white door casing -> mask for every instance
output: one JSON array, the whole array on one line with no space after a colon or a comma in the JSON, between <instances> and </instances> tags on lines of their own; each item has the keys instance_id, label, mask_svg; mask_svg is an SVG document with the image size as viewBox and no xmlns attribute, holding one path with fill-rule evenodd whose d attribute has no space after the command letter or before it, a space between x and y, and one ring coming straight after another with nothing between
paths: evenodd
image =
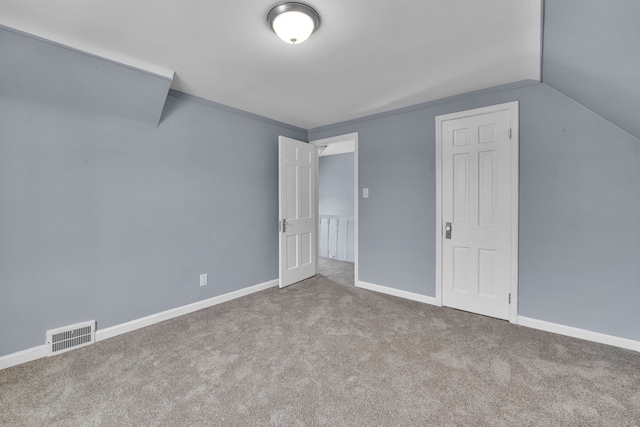
<instances>
[{"instance_id":1,"label":"white door casing","mask_svg":"<svg viewBox=\"0 0 640 427\"><path fill-rule=\"evenodd\" d=\"M317 217L317 161L316 146L289 138L280 136L279 141L279 284L281 288L313 276L317 273L316 243Z\"/></svg>"},{"instance_id":2,"label":"white door casing","mask_svg":"<svg viewBox=\"0 0 640 427\"><path fill-rule=\"evenodd\" d=\"M518 103L515 102L436 117L437 188L438 192L436 300L443 305L480 314L516 322L517 316L518 144ZM446 226L451 225L451 236L447 238Z\"/></svg>"}]
</instances>

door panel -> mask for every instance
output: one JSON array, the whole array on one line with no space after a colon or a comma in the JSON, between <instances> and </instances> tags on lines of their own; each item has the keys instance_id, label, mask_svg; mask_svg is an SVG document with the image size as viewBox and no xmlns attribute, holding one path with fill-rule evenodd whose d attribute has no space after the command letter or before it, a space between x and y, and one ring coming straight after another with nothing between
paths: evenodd
<instances>
[{"instance_id":1,"label":"door panel","mask_svg":"<svg viewBox=\"0 0 640 427\"><path fill-rule=\"evenodd\" d=\"M470 269L469 254L470 248L466 247L453 247L453 290L456 292L469 293L469 278L470 274L469 269Z\"/></svg>"},{"instance_id":2,"label":"door panel","mask_svg":"<svg viewBox=\"0 0 640 427\"><path fill-rule=\"evenodd\" d=\"M469 155L465 153L466 154L458 154L454 155L453 168L454 184L453 182L454 199L453 204L454 218L454 222L458 224L467 224L469 221L469 200L470 196L469 189Z\"/></svg>"},{"instance_id":3,"label":"door panel","mask_svg":"<svg viewBox=\"0 0 640 427\"><path fill-rule=\"evenodd\" d=\"M508 320L510 311L509 300L512 266L512 151L510 135L511 124L511 110L505 110L442 121L441 133L442 155L442 222L452 224L451 239L442 236L442 291L443 305Z\"/></svg>"},{"instance_id":4,"label":"door panel","mask_svg":"<svg viewBox=\"0 0 640 427\"><path fill-rule=\"evenodd\" d=\"M316 146L281 136L279 140L279 199L280 212L279 216L280 224L280 265L279 269L280 287L284 287L310 277L316 274L316 173L317 166L316 153Z\"/></svg>"},{"instance_id":5,"label":"door panel","mask_svg":"<svg viewBox=\"0 0 640 427\"><path fill-rule=\"evenodd\" d=\"M495 277L494 275L496 252L495 250L479 249L478 254L478 294L483 297L494 298L496 297L494 283Z\"/></svg>"}]
</instances>

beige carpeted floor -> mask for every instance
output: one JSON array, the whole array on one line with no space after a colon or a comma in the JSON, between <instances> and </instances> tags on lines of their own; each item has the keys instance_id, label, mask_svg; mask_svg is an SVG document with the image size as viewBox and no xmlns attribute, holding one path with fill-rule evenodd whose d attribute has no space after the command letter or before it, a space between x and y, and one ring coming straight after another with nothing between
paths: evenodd
<instances>
[{"instance_id":1,"label":"beige carpeted floor","mask_svg":"<svg viewBox=\"0 0 640 427\"><path fill-rule=\"evenodd\" d=\"M640 357L639 353L542 332L455 310L435 307L338 284L321 275L285 289L274 288L70 352L0 371L0 425L5 426L161 426L218 425L222 426L283 425L291 426L350 425L360 426L455 425L625 426L640 425Z\"/></svg>"}]
</instances>

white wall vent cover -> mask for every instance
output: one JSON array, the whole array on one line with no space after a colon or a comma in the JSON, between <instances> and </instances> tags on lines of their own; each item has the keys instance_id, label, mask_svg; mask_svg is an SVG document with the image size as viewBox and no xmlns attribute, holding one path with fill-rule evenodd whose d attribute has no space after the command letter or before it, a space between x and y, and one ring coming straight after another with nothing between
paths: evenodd
<instances>
[{"instance_id":1,"label":"white wall vent cover","mask_svg":"<svg viewBox=\"0 0 640 427\"><path fill-rule=\"evenodd\" d=\"M61 353L91 344L95 342L95 321L89 321L46 331L46 343L47 357Z\"/></svg>"}]
</instances>

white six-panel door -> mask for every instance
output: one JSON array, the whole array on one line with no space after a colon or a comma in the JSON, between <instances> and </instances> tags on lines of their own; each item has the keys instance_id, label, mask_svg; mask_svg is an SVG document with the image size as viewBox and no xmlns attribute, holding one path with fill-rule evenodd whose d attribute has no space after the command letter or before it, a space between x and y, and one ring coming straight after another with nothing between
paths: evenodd
<instances>
[{"instance_id":1,"label":"white six-panel door","mask_svg":"<svg viewBox=\"0 0 640 427\"><path fill-rule=\"evenodd\" d=\"M438 117L441 170L441 234L440 238L442 305L502 319L510 319L511 309L510 304L518 259L514 255L514 247L517 219L514 215L517 209L517 169L514 165L513 108L507 108L503 106L492 108Z\"/></svg>"},{"instance_id":2,"label":"white six-panel door","mask_svg":"<svg viewBox=\"0 0 640 427\"><path fill-rule=\"evenodd\" d=\"M317 215L316 200L317 154L315 145L279 136L279 248L279 283L281 288L316 275L316 239Z\"/></svg>"}]
</instances>

